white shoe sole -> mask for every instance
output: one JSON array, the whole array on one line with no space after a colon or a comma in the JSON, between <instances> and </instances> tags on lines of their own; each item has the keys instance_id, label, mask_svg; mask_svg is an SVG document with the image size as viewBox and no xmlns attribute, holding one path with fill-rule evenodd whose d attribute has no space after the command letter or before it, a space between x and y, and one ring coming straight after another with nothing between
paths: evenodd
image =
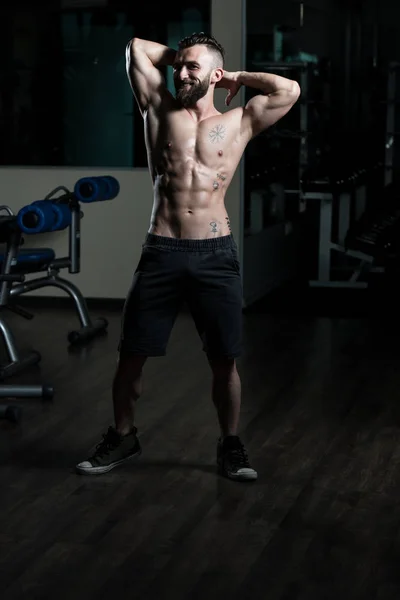
<instances>
[{"instance_id":1,"label":"white shoe sole","mask_svg":"<svg viewBox=\"0 0 400 600\"><path fill-rule=\"evenodd\" d=\"M230 479L234 481L254 481L258 479L258 472L251 470L244 470L239 473L226 472L220 467L218 467L218 471L220 475L226 478Z\"/></svg>"},{"instance_id":2,"label":"white shoe sole","mask_svg":"<svg viewBox=\"0 0 400 600\"><path fill-rule=\"evenodd\" d=\"M76 468L77 473L83 475L98 475L106 473L119 466L128 462L132 461L136 459L141 455L142 451L140 451L130 456L125 458L124 458L109 465L100 466L96 467L88 467L77 465Z\"/></svg>"}]
</instances>

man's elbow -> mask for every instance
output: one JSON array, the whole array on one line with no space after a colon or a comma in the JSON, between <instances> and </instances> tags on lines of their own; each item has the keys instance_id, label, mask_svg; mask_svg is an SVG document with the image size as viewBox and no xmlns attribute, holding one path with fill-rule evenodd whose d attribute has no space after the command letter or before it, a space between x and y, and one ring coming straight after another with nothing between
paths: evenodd
<instances>
[{"instance_id":1,"label":"man's elbow","mask_svg":"<svg viewBox=\"0 0 400 600\"><path fill-rule=\"evenodd\" d=\"M140 46L140 45L142 41L141 39L137 37L133 37L130 41L130 45L133 47L135 47Z\"/></svg>"},{"instance_id":2,"label":"man's elbow","mask_svg":"<svg viewBox=\"0 0 400 600\"><path fill-rule=\"evenodd\" d=\"M301 88L298 82L294 80L292 80L292 86L291 84L290 94L293 98L293 101L296 102L300 96L301 94Z\"/></svg>"},{"instance_id":3,"label":"man's elbow","mask_svg":"<svg viewBox=\"0 0 400 600\"><path fill-rule=\"evenodd\" d=\"M297 81L293 80L283 89L278 91L275 95L271 95L270 99L266 108L287 107L289 109L296 103L300 96L301 92L300 86Z\"/></svg>"},{"instance_id":4,"label":"man's elbow","mask_svg":"<svg viewBox=\"0 0 400 600\"><path fill-rule=\"evenodd\" d=\"M126 67L128 71L137 61L142 54L142 40L135 37L128 41L126 48L125 56L126 60Z\"/></svg>"},{"instance_id":5,"label":"man's elbow","mask_svg":"<svg viewBox=\"0 0 400 600\"><path fill-rule=\"evenodd\" d=\"M142 44L142 40L139 38L135 37L131 39L130 39L127 45L126 50L127 54L132 54L136 51L140 49Z\"/></svg>"}]
</instances>

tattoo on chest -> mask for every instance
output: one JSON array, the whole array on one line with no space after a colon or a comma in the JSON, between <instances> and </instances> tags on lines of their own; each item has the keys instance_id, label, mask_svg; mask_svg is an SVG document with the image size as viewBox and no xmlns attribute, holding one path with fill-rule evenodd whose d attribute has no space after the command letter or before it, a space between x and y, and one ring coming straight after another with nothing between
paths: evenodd
<instances>
[{"instance_id":1,"label":"tattoo on chest","mask_svg":"<svg viewBox=\"0 0 400 600\"><path fill-rule=\"evenodd\" d=\"M226 131L225 127L221 124L219 124L214 127L209 133L209 138L212 143L217 143L222 141L225 137Z\"/></svg>"}]
</instances>

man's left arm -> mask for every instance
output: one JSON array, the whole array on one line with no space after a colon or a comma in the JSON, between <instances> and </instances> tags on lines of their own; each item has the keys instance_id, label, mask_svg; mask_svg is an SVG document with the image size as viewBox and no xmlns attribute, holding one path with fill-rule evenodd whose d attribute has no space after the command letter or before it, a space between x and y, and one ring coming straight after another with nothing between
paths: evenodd
<instances>
[{"instance_id":1,"label":"man's left arm","mask_svg":"<svg viewBox=\"0 0 400 600\"><path fill-rule=\"evenodd\" d=\"M301 92L298 82L275 74L263 73L239 72L235 73L225 72L223 79L219 83L218 87L225 87L229 92L226 101L228 106L242 85L257 89L261 92L250 100L243 109L242 122L242 132L246 134L251 138L257 135L274 124L286 114L298 100Z\"/></svg>"}]
</instances>

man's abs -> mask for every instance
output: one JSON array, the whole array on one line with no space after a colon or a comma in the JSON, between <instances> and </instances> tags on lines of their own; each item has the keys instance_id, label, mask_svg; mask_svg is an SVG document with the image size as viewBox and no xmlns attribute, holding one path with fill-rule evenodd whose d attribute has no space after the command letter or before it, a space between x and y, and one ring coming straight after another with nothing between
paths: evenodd
<instances>
[{"instance_id":1,"label":"man's abs","mask_svg":"<svg viewBox=\"0 0 400 600\"><path fill-rule=\"evenodd\" d=\"M196 123L186 111L174 110L158 114L150 110L145 120L146 143L154 188L154 203L149 232L158 235L183 238L202 239L225 236L231 233L228 216L224 203L225 195L243 151L243 145L238 132L239 117L232 111L231 115L215 115Z\"/></svg>"},{"instance_id":2,"label":"man's abs","mask_svg":"<svg viewBox=\"0 0 400 600\"><path fill-rule=\"evenodd\" d=\"M156 186L155 190L154 201L149 232L161 236L192 239L205 239L219 237L231 234L229 218L224 203L224 198L222 194L212 196L207 191L190 191L164 195Z\"/></svg>"}]
</instances>

